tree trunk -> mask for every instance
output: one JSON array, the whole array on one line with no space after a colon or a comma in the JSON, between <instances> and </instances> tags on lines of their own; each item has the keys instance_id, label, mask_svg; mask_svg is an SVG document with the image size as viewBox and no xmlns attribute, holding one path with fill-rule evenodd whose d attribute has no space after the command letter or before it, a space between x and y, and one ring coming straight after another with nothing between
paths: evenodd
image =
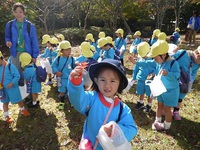
<instances>
[{"instance_id":1,"label":"tree trunk","mask_svg":"<svg viewBox=\"0 0 200 150\"><path fill-rule=\"evenodd\" d=\"M180 1L179 0L175 0L175 18L176 16L175 28L178 27L179 27L180 15Z\"/></svg>"}]
</instances>

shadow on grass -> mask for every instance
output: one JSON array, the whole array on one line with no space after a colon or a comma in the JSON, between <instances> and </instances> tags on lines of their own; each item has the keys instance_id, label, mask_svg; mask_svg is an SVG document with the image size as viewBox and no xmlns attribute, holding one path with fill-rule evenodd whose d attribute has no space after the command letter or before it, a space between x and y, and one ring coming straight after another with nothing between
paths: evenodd
<instances>
[{"instance_id":1,"label":"shadow on grass","mask_svg":"<svg viewBox=\"0 0 200 150\"><path fill-rule=\"evenodd\" d=\"M8 141L10 142L1 143L1 147L0 149L50 149L59 150L59 144L57 139L57 135L55 131L57 120L54 114L46 114L45 109L35 108L33 109L29 109L31 115L27 117L25 117L20 114L19 114L17 119L16 122L16 127L14 128L4 128L4 130L2 130L1 135L5 136L1 136L0 140L3 141Z\"/></svg>"},{"instance_id":2,"label":"shadow on grass","mask_svg":"<svg viewBox=\"0 0 200 150\"><path fill-rule=\"evenodd\" d=\"M200 142L200 133L199 135L200 129L200 124L199 122L195 122L182 117L182 119L181 121L177 121L173 120L171 128L168 132L167 134L172 136L178 143L178 145L184 149L190 149L195 150L200 149L199 140Z\"/></svg>"}]
</instances>

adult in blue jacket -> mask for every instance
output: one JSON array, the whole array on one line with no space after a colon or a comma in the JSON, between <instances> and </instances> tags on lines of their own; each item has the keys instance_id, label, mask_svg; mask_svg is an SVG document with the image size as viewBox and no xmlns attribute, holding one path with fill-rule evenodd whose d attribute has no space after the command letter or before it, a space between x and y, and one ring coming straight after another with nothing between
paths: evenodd
<instances>
[{"instance_id":1,"label":"adult in blue jacket","mask_svg":"<svg viewBox=\"0 0 200 150\"><path fill-rule=\"evenodd\" d=\"M196 33L200 28L200 16L199 18L198 14L196 10L194 11L193 12L192 18L191 16L188 22L188 26L186 26L190 29L189 32L190 30L189 37L189 42L188 46L195 46L195 41Z\"/></svg>"},{"instance_id":2,"label":"adult in blue jacket","mask_svg":"<svg viewBox=\"0 0 200 150\"><path fill-rule=\"evenodd\" d=\"M20 3L15 3L13 6L13 13L15 17L15 19L11 21L10 21L6 24L5 33L5 38L6 44L10 49L10 53L12 61L12 63L19 69L17 70L21 70L21 67L19 61L19 55L24 52L28 52L31 56L32 58L32 62L36 63L36 59L39 54L39 47L36 29L35 26L24 18L25 16L25 6Z\"/></svg>"}]
</instances>

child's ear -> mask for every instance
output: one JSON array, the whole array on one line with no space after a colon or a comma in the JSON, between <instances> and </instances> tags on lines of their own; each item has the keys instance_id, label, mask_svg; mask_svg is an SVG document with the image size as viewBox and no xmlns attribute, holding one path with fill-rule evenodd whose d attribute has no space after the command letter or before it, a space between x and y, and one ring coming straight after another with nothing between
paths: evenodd
<instances>
[{"instance_id":1,"label":"child's ear","mask_svg":"<svg viewBox=\"0 0 200 150\"><path fill-rule=\"evenodd\" d=\"M97 78L95 76L94 81L97 85Z\"/></svg>"}]
</instances>

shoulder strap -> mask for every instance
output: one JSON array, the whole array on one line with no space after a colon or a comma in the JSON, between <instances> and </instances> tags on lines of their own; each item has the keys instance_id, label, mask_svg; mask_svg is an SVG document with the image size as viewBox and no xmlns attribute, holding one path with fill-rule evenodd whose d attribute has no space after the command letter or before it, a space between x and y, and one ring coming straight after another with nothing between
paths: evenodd
<instances>
[{"instance_id":1,"label":"shoulder strap","mask_svg":"<svg viewBox=\"0 0 200 150\"><path fill-rule=\"evenodd\" d=\"M71 55L72 59L71 68L74 69L74 59Z\"/></svg>"},{"instance_id":2,"label":"shoulder strap","mask_svg":"<svg viewBox=\"0 0 200 150\"><path fill-rule=\"evenodd\" d=\"M61 72L62 72L68 60L68 56L61 70Z\"/></svg>"},{"instance_id":3,"label":"shoulder strap","mask_svg":"<svg viewBox=\"0 0 200 150\"><path fill-rule=\"evenodd\" d=\"M180 57L176 58L176 61L178 61L186 52L187 51L183 51L179 56Z\"/></svg>"},{"instance_id":4,"label":"shoulder strap","mask_svg":"<svg viewBox=\"0 0 200 150\"><path fill-rule=\"evenodd\" d=\"M118 118L116 122L119 122L123 109L123 104L120 100L120 110L118 116Z\"/></svg>"},{"instance_id":5,"label":"shoulder strap","mask_svg":"<svg viewBox=\"0 0 200 150\"><path fill-rule=\"evenodd\" d=\"M30 37L30 33L31 23L30 22L27 22L27 31Z\"/></svg>"},{"instance_id":6,"label":"shoulder strap","mask_svg":"<svg viewBox=\"0 0 200 150\"><path fill-rule=\"evenodd\" d=\"M173 59L170 65L170 69L172 67L175 61L175 59Z\"/></svg>"}]
</instances>

